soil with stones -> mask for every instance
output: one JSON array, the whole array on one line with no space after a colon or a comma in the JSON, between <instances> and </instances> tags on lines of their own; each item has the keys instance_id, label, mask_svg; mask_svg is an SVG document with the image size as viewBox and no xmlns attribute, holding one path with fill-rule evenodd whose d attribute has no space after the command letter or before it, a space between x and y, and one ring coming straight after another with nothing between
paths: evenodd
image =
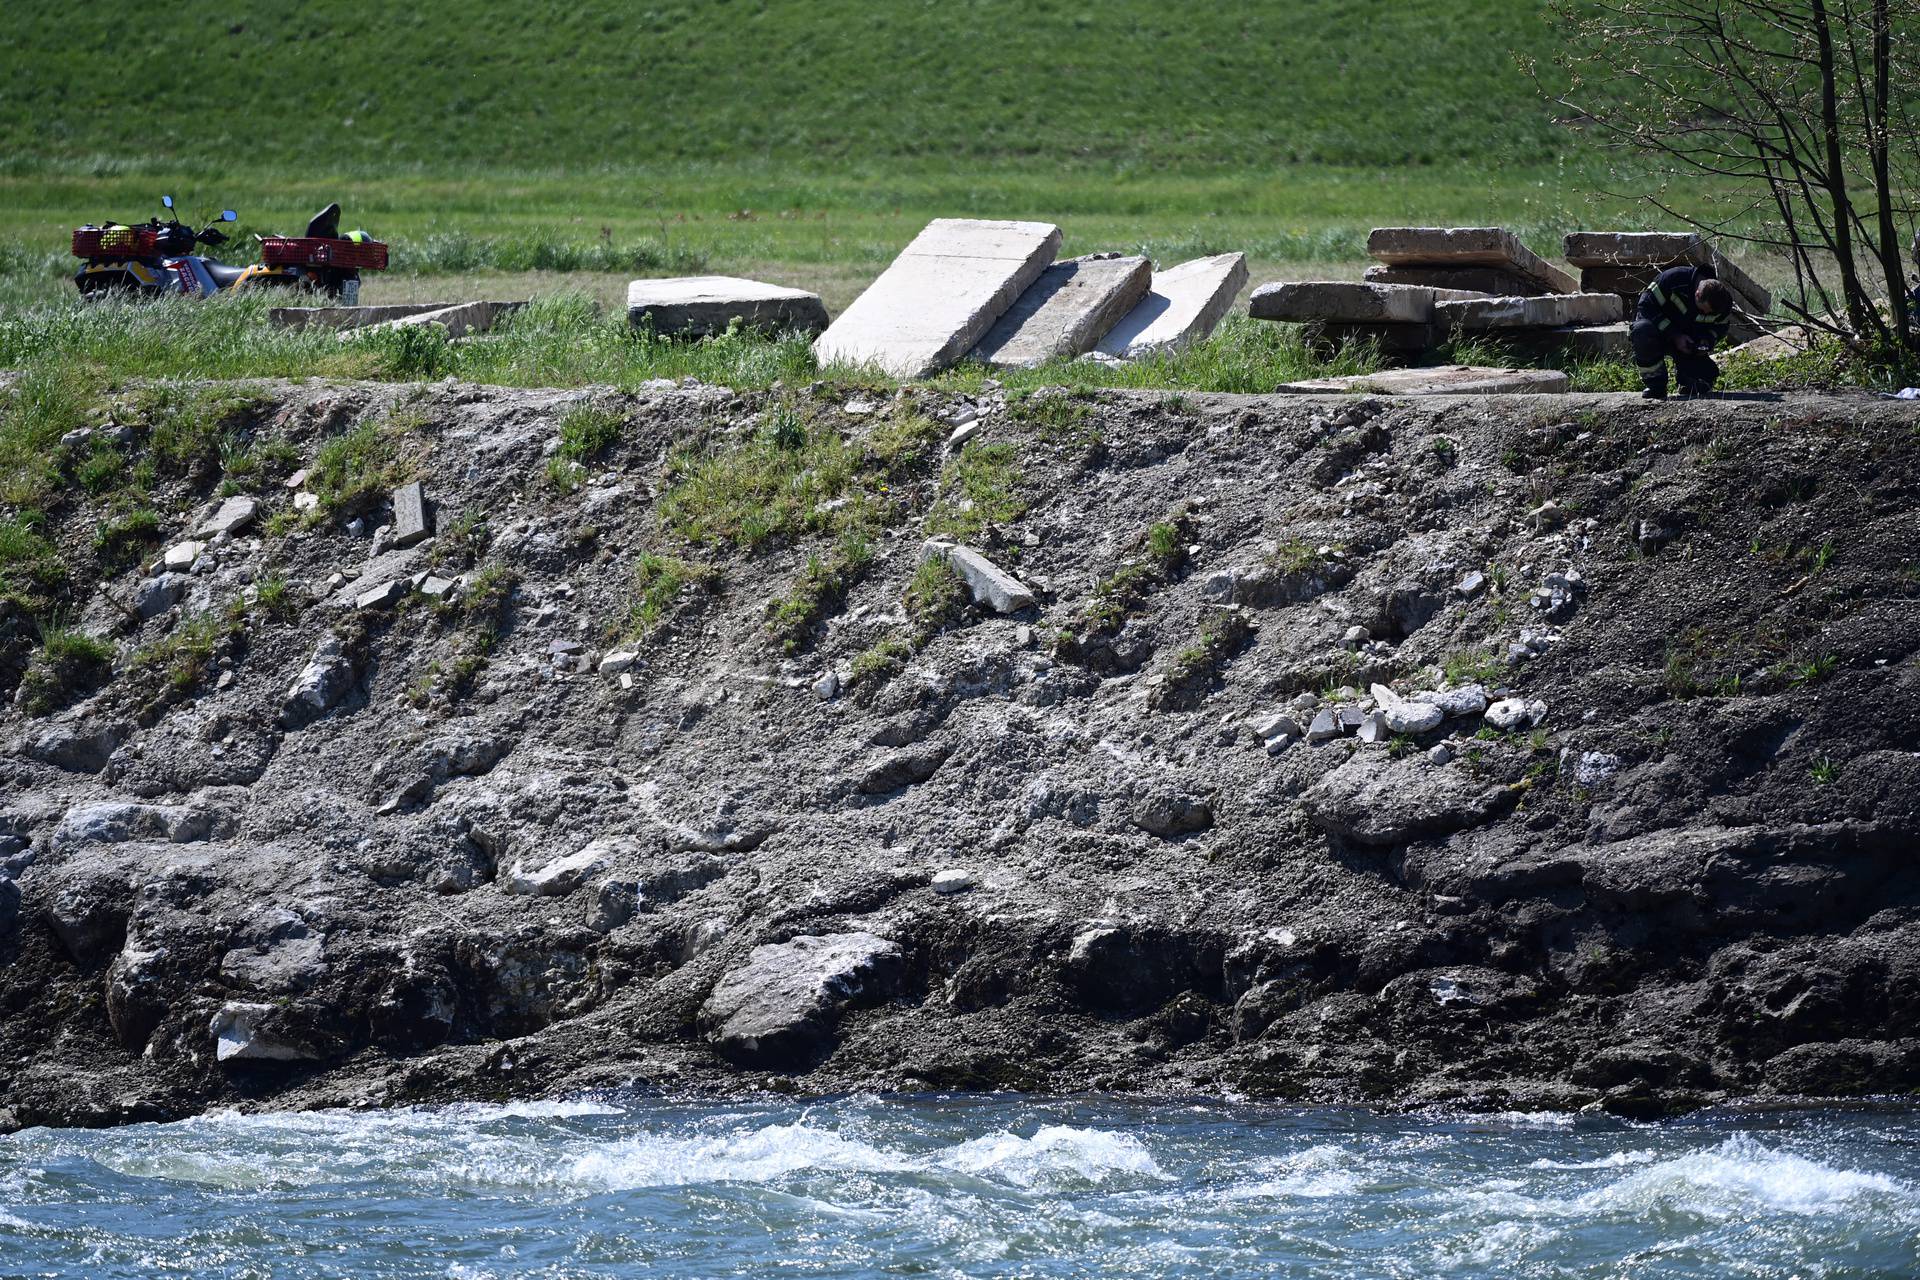
<instances>
[{"instance_id":1,"label":"soil with stones","mask_svg":"<svg viewBox=\"0 0 1920 1280\"><path fill-rule=\"evenodd\" d=\"M699 385L577 391L256 383L233 430L271 462L237 477L210 465L155 487L165 537L119 573L101 568L94 539L108 513L76 488L47 519L71 574L66 616L117 651L90 671L42 654L18 605L0 617L6 751L0 771L0 1128L173 1117L211 1106L306 1107L548 1095L627 1085L674 1090L1112 1090L1391 1105L1605 1109L1640 1116L1735 1099L1905 1093L1920 1086L1920 424L1913 407L1859 397L1646 405L1619 395L1422 400L1044 393L1018 400L822 387L746 395ZM417 477L432 535L413 543L386 494ZM380 450L321 452L354 431L390 446L375 489L345 483ZM136 458L149 431L129 401L98 424ZM301 465L332 469L324 502L283 483ZM617 422L618 431L561 447L562 421Z\"/></svg>"}]
</instances>

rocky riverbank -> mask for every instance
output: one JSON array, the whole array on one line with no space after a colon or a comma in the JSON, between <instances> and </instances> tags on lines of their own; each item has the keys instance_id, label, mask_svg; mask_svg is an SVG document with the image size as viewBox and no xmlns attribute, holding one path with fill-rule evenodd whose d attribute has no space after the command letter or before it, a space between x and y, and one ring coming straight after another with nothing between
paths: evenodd
<instances>
[{"instance_id":1,"label":"rocky riverbank","mask_svg":"<svg viewBox=\"0 0 1920 1280\"><path fill-rule=\"evenodd\" d=\"M1414 400L1128 394L965 397L825 387L747 395L704 386L550 392L460 386L249 384L123 391L56 461L69 478L107 454L143 476L158 522L139 522L76 482L37 529L51 553L11 571L0 635L6 742L0 840L0 1128L171 1117L211 1106L320 1106L542 1095L631 1083L674 1089L1085 1089L1652 1113L1729 1099L1903 1093L1920 1085L1920 439L1912 406L1852 397L1650 405L1611 396ZM54 616L97 641L35 644Z\"/></svg>"}]
</instances>

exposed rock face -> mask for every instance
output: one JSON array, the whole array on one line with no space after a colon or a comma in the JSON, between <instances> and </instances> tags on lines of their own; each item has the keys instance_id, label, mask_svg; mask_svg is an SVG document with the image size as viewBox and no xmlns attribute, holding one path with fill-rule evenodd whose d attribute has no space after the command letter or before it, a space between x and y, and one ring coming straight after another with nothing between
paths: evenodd
<instances>
[{"instance_id":1,"label":"exposed rock face","mask_svg":"<svg viewBox=\"0 0 1920 1280\"><path fill-rule=\"evenodd\" d=\"M786 943L756 947L744 966L726 973L702 1007L700 1016L716 1049L733 1060L757 1065L780 1066L801 1065L828 1046L842 1012L854 1003L885 998L900 981L901 951L896 944L863 931L820 936L803 936Z\"/></svg>"},{"instance_id":2,"label":"exposed rock face","mask_svg":"<svg viewBox=\"0 0 1920 1280\"><path fill-rule=\"evenodd\" d=\"M1335 1102L1651 1112L1799 1092L1882 1093L1920 1088L1920 681L1920 617L1904 565L1920 562L1914 405L1858 399L1644 406L1631 397L1012 395L646 387L613 403L624 425L579 493L532 487L578 391L262 383L258 424L310 459L327 439L407 408L406 450L436 508L430 540L373 553L387 492L270 537L212 535L170 606L141 618L135 567L73 596L70 626L115 644L111 678L40 717L16 699L0 715L0 1069L8 1123L101 1123L227 1106L332 1106L568 1093L596 1087L862 1089L1122 1089ZM764 449L769 410L798 405L815 425L780 500L742 508L689 482L685 459ZM945 535L1014 578L1030 597L1010 616L986 593L913 594L927 539ZM189 540L225 481L213 474L158 484L159 548ZM45 534L80 564L106 512L78 491L52 511ZM295 489L273 474L244 480L259 525L284 530ZM802 645L768 626L790 604L818 611ZM965 427L995 451L960 464L942 442ZM739 517L760 540L751 552L702 525ZM352 607L386 583L403 588L386 608Z\"/></svg>"}]
</instances>

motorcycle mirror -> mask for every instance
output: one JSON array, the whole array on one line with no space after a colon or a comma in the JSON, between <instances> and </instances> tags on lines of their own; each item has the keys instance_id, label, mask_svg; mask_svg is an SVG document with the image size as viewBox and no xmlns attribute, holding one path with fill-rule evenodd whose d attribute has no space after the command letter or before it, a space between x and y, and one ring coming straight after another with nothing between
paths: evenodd
<instances>
[{"instance_id":1,"label":"motorcycle mirror","mask_svg":"<svg viewBox=\"0 0 1920 1280\"><path fill-rule=\"evenodd\" d=\"M174 201L172 195L162 195L161 200L164 207L170 210L174 208Z\"/></svg>"},{"instance_id":2,"label":"motorcycle mirror","mask_svg":"<svg viewBox=\"0 0 1920 1280\"><path fill-rule=\"evenodd\" d=\"M235 210L228 209L222 211L220 220L229 223L237 221L237 214Z\"/></svg>"}]
</instances>

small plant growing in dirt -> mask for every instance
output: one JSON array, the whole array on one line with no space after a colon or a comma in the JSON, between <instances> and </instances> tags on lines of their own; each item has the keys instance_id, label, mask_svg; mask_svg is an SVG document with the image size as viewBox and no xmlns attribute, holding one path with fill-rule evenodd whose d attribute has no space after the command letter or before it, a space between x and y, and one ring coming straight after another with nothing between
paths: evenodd
<instances>
[{"instance_id":1,"label":"small plant growing in dirt","mask_svg":"<svg viewBox=\"0 0 1920 1280\"><path fill-rule=\"evenodd\" d=\"M1455 687L1475 684L1496 685L1505 673L1505 667L1491 648L1477 647L1458 651L1447 656L1441 666L1447 683Z\"/></svg>"},{"instance_id":2,"label":"small plant growing in dirt","mask_svg":"<svg viewBox=\"0 0 1920 1280\"><path fill-rule=\"evenodd\" d=\"M921 561L909 582L904 595L907 614L923 634L930 636L958 619L964 611L969 597L964 583L959 575L945 559L936 557Z\"/></svg>"},{"instance_id":3,"label":"small plant growing in dirt","mask_svg":"<svg viewBox=\"0 0 1920 1280\"><path fill-rule=\"evenodd\" d=\"M544 480L548 487L563 497L577 492L583 485L588 471L582 464L570 458L556 455L548 459L544 471Z\"/></svg>"},{"instance_id":4,"label":"small plant growing in dirt","mask_svg":"<svg viewBox=\"0 0 1920 1280\"><path fill-rule=\"evenodd\" d=\"M142 551L156 544L162 537L159 515L149 508L137 508L108 518L96 531L93 542L95 553L104 566L113 569L123 568L137 559Z\"/></svg>"},{"instance_id":5,"label":"small plant growing in dirt","mask_svg":"<svg viewBox=\"0 0 1920 1280\"><path fill-rule=\"evenodd\" d=\"M791 594L768 602L768 628L773 637L790 656L810 647L814 628L821 620L844 603L847 593L868 572L873 560L871 549L863 536L856 532L844 535L830 555L810 554L804 569Z\"/></svg>"},{"instance_id":6,"label":"small plant growing in dirt","mask_svg":"<svg viewBox=\"0 0 1920 1280\"><path fill-rule=\"evenodd\" d=\"M637 640L646 639L674 615L689 587L709 587L718 577L717 571L708 566L669 556L644 552L636 562L632 595L621 631L622 635Z\"/></svg>"},{"instance_id":7,"label":"small plant growing in dirt","mask_svg":"<svg viewBox=\"0 0 1920 1280\"><path fill-rule=\"evenodd\" d=\"M98 687L105 679L115 654L114 647L109 643L67 628L49 627L42 632L40 648L34 653L21 680L19 697L23 711L32 716L45 715L64 706L78 694Z\"/></svg>"},{"instance_id":8,"label":"small plant growing in dirt","mask_svg":"<svg viewBox=\"0 0 1920 1280\"><path fill-rule=\"evenodd\" d=\"M856 656L850 667L849 684L856 687L869 686L885 682L904 669L915 652L912 642L902 636L888 636Z\"/></svg>"},{"instance_id":9,"label":"small plant growing in dirt","mask_svg":"<svg viewBox=\"0 0 1920 1280\"><path fill-rule=\"evenodd\" d=\"M1830 784L1836 780L1838 771L1836 766L1830 757L1822 756L1819 760L1815 761L1811 767L1810 772L1811 780L1817 784L1824 785Z\"/></svg>"},{"instance_id":10,"label":"small plant growing in dirt","mask_svg":"<svg viewBox=\"0 0 1920 1280\"><path fill-rule=\"evenodd\" d=\"M38 520L23 517L0 517L0 595L19 599L31 612L43 611L68 582L68 570L58 548L38 531Z\"/></svg>"},{"instance_id":11,"label":"small plant growing in dirt","mask_svg":"<svg viewBox=\"0 0 1920 1280\"><path fill-rule=\"evenodd\" d=\"M322 509L342 515L356 514L377 505L391 489L412 479L412 469L401 460L400 439L424 423L417 415L394 415L378 423L368 421L322 444L309 471L308 486L319 498Z\"/></svg>"},{"instance_id":12,"label":"small plant growing in dirt","mask_svg":"<svg viewBox=\"0 0 1920 1280\"><path fill-rule=\"evenodd\" d=\"M1012 445L969 442L944 471L941 480L941 496L925 520L928 533L950 535L964 540L976 537L991 525L1012 523L1025 513L1028 504L1017 493L1021 478L1017 465L1017 453Z\"/></svg>"},{"instance_id":13,"label":"small plant growing in dirt","mask_svg":"<svg viewBox=\"0 0 1920 1280\"><path fill-rule=\"evenodd\" d=\"M618 441L625 424L624 416L610 409L587 404L580 404L569 408L560 420L557 454L564 459L583 464L594 459Z\"/></svg>"},{"instance_id":14,"label":"small plant growing in dirt","mask_svg":"<svg viewBox=\"0 0 1920 1280\"><path fill-rule=\"evenodd\" d=\"M1217 677L1221 668L1245 647L1252 635L1252 629L1240 610L1216 611L1203 625L1195 642L1178 653L1151 697L1154 708L1185 709L1197 704Z\"/></svg>"}]
</instances>

